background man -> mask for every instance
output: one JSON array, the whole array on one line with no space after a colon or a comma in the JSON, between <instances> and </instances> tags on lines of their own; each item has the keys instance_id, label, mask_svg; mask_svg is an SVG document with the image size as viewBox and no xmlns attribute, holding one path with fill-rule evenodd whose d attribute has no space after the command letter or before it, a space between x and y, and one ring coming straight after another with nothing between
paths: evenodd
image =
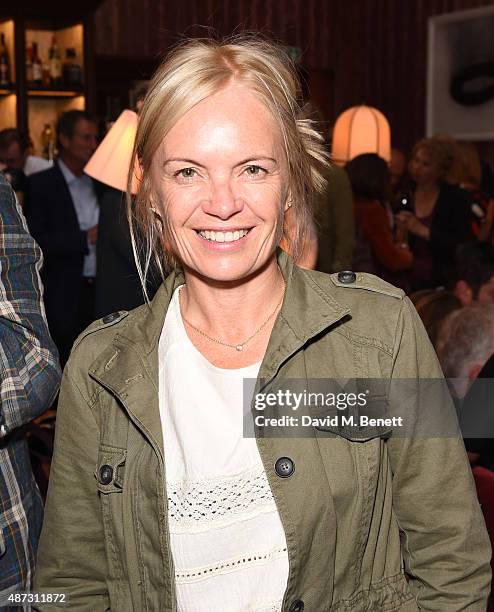
<instances>
[{"instance_id":1,"label":"background man","mask_svg":"<svg viewBox=\"0 0 494 612\"><path fill-rule=\"evenodd\" d=\"M94 318L94 287L96 272L96 248L100 189L89 176L84 174L84 167L97 147L97 126L95 120L86 112L73 110L62 115L56 128L59 157L51 169L29 176L26 200L26 215L31 233L43 250L45 264L42 275L45 288L45 303L50 330L59 350L62 366L66 362L75 338Z\"/></svg>"},{"instance_id":2,"label":"background man","mask_svg":"<svg viewBox=\"0 0 494 612\"><path fill-rule=\"evenodd\" d=\"M0 131L0 162L8 168L13 169L22 170L25 175L28 176L34 173L50 168L50 162L40 157L29 154L30 144L28 137L15 128L9 128Z\"/></svg>"},{"instance_id":3,"label":"background man","mask_svg":"<svg viewBox=\"0 0 494 612\"><path fill-rule=\"evenodd\" d=\"M456 255L456 263L454 277L453 281L450 288L465 306L475 302L486 303L494 303L494 246L488 242L480 241L468 243L459 246Z\"/></svg>"},{"instance_id":4,"label":"background man","mask_svg":"<svg viewBox=\"0 0 494 612\"><path fill-rule=\"evenodd\" d=\"M28 232L23 218L17 208L13 191L0 173L0 431L0 610L18 610L8 605L8 595L31 589L37 545L43 514L41 498L33 477L23 426L48 408L57 392L60 380L60 371L56 349L49 335L45 319L38 271L41 265L41 251Z\"/></svg>"}]
</instances>

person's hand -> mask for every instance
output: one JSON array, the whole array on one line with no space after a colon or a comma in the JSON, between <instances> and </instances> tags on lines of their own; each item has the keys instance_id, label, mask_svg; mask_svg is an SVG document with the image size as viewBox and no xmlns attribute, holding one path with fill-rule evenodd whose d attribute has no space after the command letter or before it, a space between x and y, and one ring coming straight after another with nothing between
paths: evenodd
<instances>
[{"instance_id":1,"label":"person's hand","mask_svg":"<svg viewBox=\"0 0 494 612\"><path fill-rule=\"evenodd\" d=\"M97 225L90 228L87 232L87 236L89 244L96 244L97 240L98 227Z\"/></svg>"},{"instance_id":2,"label":"person's hand","mask_svg":"<svg viewBox=\"0 0 494 612\"><path fill-rule=\"evenodd\" d=\"M407 231L411 233L424 239L428 240L430 236L430 232L429 228L420 222L414 214L408 211L400 211L397 215L398 222L406 227Z\"/></svg>"}]
</instances>

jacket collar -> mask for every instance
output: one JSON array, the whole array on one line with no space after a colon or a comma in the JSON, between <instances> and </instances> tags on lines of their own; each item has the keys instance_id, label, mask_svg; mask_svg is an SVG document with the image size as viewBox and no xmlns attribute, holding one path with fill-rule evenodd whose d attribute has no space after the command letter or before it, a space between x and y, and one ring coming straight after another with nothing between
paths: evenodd
<instances>
[{"instance_id":1,"label":"jacket collar","mask_svg":"<svg viewBox=\"0 0 494 612\"><path fill-rule=\"evenodd\" d=\"M303 270L294 265L292 258L280 249L278 255L278 264L286 282L286 291L280 314L275 323L266 355L272 354L286 333L298 343L303 344L315 334L339 320L350 312L348 308L340 305L328 291L327 282L325 287L318 283L314 273ZM175 289L186 281L181 270L174 270L161 286L147 311L132 325L128 325L123 333L132 342L141 346L144 354L149 355L156 350L168 307Z\"/></svg>"},{"instance_id":2,"label":"jacket collar","mask_svg":"<svg viewBox=\"0 0 494 612\"><path fill-rule=\"evenodd\" d=\"M167 310L174 290L185 282L182 271L174 271L167 277L150 305L141 307L128 316L122 329L115 337L111 345L102 352L90 367L89 374L118 397L126 407L131 417L135 419L157 448L163 449L158 402L158 345ZM295 266L292 259L281 250L278 254L278 262L286 283L285 295L281 310L275 323L259 373L259 379L271 380L285 361L309 340L349 314L349 310L338 303L331 295L327 276L303 270Z\"/></svg>"}]
</instances>

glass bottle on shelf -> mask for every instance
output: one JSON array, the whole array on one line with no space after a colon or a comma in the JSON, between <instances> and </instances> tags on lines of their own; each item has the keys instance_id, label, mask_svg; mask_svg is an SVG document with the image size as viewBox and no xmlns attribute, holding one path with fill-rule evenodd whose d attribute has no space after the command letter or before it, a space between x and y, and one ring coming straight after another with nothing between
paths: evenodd
<instances>
[{"instance_id":1,"label":"glass bottle on shelf","mask_svg":"<svg viewBox=\"0 0 494 612\"><path fill-rule=\"evenodd\" d=\"M77 63L76 58L76 52L75 48L66 48L66 57L65 61L63 65L63 81L65 85L72 87L80 87L82 84L82 67Z\"/></svg>"},{"instance_id":2,"label":"glass bottle on shelf","mask_svg":"<svg viewBox=\"0 0 494 612\"><path fill-rule=\"evenodd\" d=\"M5 42L5 37L4 33L0 33L0 86L6 86L11 84L10 69L10 65L8 53L7 48Z\"/></svg>"},{"instance_id":3,"label":"glass bottle on shelf","mask_svg":"<svg viewBox=\"0 0 494 612\"><path fill-rule=\"evenodd\" d=\"M42 64L42 84L45 88L50 86L50 67L48 62L46 62Z\"/></svg>"},{"instance_id":4,"label":"glass bottle on shelf","mask_svg":"<svg viewBox=\"0 0 494 612\"><path fill-rule=\"evenodd\" d=\"M49 52L49 79L50 85L56 87L61 85L62 77L62 67L61 63L60 52L57 44L55 34L52 38L52 43Z\"/></svg>"},{"instance_id":5,"label":"glass bottle on shelf","mask_svg":"<svg viewBox=\"0 0 494 612\"><path fill-rule=\"evenodd\" d=\"M38 55L38 47L36 42L32 42L32 65L33 77L32 81L35 86L41 86L43 82L43 73L42 64Z\"/></svg>"},{"instance_id":6,"label":"glass bottle on shelf","mask_svg":"<svg viewBox=\"0 0 494 612\"><path fill-rule=\"evenodd\" d=\"M55 142L54 131L51 125L47 123L45 123L41 134L42 154L44 158L53 163L54 155L54 144Z\"/></svg>"},{"instance_id":7,"label":"glass bottle on shelf","mask_svg":"<svg viewBox=\"0 0 494 612\"><path fill-rule=\"evenodd\" d=\"M29 44L26 50L26 81L29 87L33 82L33 48L31 44Z\"/></svg>"}]
</instances>

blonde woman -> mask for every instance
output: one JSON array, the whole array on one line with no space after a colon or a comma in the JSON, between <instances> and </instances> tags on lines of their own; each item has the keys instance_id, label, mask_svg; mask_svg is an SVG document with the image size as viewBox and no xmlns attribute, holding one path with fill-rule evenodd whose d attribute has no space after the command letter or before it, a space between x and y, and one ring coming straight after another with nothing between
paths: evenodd
<instances>
[{"instance_id":1,"label":"blonde woman","mask_svg":"<svg viewBox=\"0 0 494 612\"><path fill-rule=\"evenodd\" d=\"M65 592L70 608L78 611L299 612L386 610L482 610L490 586L489 546L461 439L393 439L366 427L353 436L321 438L313 428L303 437L243 437L244 378L259 378L269 385L289 379L369 377L389 379L442 376L435 356L414 310L401 291L372 276L347 272L331 276L298 268L290 257L278 250L288 209L296 217L290 250L298 258L310 224L310 204L314 190L322 188L321 169L327 161L319 136L309 121L298 119L297 84L291 64L282 49L252 38L227 42L189 41L174 51L157 71L141 111L135 151L144 175L132 216L146 237L145 252L168 276L151 304L99 320L79 337L67 366L59 406L55 452L40 550L36 585L41 594ZM54 610L58 606L38 604L37 610Z\"/></svg>"},{"instance_id":2,"label":"blonde woman","mask_svg":"<svg viewBox=\"0 0 494 612\"><path fill-rule=\"evenodd\" d=\"M408 169L412 180L411 199L411 210L401 211L396 218L410 233L410 247L413 254L413 265L411 277L411 291L435 287L443 284L447 278L447 272L454 258L456 247L460 244L473 239L470 204L466 193L458 187L447 182L447 177L453 161L451 144L439 138L425 138L416 143L412 151Z\"/></svg>"}]
</instances>

